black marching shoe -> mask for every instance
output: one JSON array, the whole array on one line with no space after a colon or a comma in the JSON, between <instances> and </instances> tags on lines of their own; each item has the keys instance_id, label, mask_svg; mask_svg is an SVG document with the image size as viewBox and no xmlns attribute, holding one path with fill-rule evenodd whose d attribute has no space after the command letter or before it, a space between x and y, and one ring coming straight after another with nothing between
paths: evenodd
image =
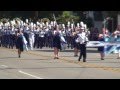
<instances>
[{"instance_id":1,"label":"black marching shoe","mask_svg":"<svg viewBox=\"0 0 120 90\"><path fill-rule=\"evenodd\" d=\"M57 56L56 59L59 59Z\"/></svg>"},{"instance_id":2,"label":"black marching shoe","mask_svg":"<svg viewBox=\"0 0 120 90\"><path fill-rule=\"evenodd\" d=\"M86 62L86 59L83 59L83 62Z\"/></svg>"},{"instance_id":3,"label":"black marching shoe","mask_svg":"<svg viewBox=\"0 0 120 90\"><path fill-rule=\"evenodd\" d=\"M60 59L58 57L54 57L54 59Z\"/></svg>"},{"instance_id":4,"label":"black marching shoe","mask_svg":"<svg viewBox=\"0 0 120 90\"><path fill-rule=\"evenodd\" d=\"M120 57L116 58L119 59L120 59Z\"/></svg>"},{"instance_id":5,"label":"black marching shoe","mask_svg":"<svg viewBox=\"0 0 120 90\"><path fill-rule=\"evenodd\" d=\"M54 57L54 59L57 59L57 57Z\"/></svg>"},{"instance_id":6,"label":"black marching shoe","mask_svg":"<svg viewBox=\"0 0 120 90\"><path fill-rule=\"evenodd\" d=\"M20 58L21 58L20 54L19 57Z\"/></svg>"},{"instance_id":7,"label":"black marching shoe","mask_svg":"<svg viewBox=\"0 0 120 90\"><path fill-rule=\"evenodd\" d=\"M74 57L78 57L78 55L74 55Z\"/></svg>"},{"instance_id":8,"label":"black marching shoe","mask_svg":"<svg viewBox=\"0 0 120 90\"><path fill-rule=\"evenodd\" d=\"M82 60L80 59L79 57L78 61Z\"/></svg>"},{"instance_id":9,"label":"black marching shoe","mask_svg":"<svg viewBox=\"0 0 120 90\"><path fill-rule=\"evenodd\" d=\"M102 57L101 60L104 60Z\"/></svg>"}]
</instances>

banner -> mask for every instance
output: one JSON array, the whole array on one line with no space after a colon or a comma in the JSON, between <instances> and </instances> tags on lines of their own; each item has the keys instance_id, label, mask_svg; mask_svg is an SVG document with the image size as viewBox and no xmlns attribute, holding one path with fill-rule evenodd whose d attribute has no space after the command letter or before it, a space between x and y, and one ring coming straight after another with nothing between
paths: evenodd
<instances>
[{"instance_id":1,"label":"banner","mask_svg":"<svg viewBox=\"0 0 120 90\"><path fill-rule=\"evenodd\" d=\"M100 41L89 41L86 46L87 48L92 47L90 48L95 48L104 47L104 53L107 54L118 53L118 52L120 49L120 38L115 38L117 39L112 40L114 39L108 39L110 40L106 42Z\"/></svg>"},{"instance_id":2,"label":"banner","mask_svg":"<svg viewBox=\"0 0 120 90\"><path fill-rule=\"evenodd\" d=\"M98 47L105 46L105 43L100 41L89 41L86 46L87 47Z\"/></svg>"},{"instance_id":3,"label":"banner","mask_svg":"<svg viewBox=\"0 0 120 90\"><path fill-rule=\"evenodd\" d=\"M114 37L110 37L108 41L106 41L110 44L105 45L104 49L104 53L107 54L118 53L118 52L120 49L120 37L118 36Z\"/></svg>"}]
</instances>

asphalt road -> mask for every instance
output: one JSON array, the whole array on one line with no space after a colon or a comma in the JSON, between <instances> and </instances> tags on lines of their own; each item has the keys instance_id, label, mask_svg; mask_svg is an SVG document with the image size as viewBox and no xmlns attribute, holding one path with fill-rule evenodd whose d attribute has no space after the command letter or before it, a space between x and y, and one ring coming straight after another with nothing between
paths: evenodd
<instances>
[{"instance_id":1,"label":"asphalt road","mask_svg":"<svg viewBox=\"0 0 120 90\"><path fill-rule=\"evenodd\" d=\"M88 48L87 58L87 62L85 62L85 63L81 61L79 62L77 61L78 57L73 57L73 50L68 50L60 52L60 59L58 60L54 60L53 53L53 49L43 48L42 50L38 49L36 49L33 51L23 52L21 58L18 58L17 52L16 49L12 49L2 48L0 46L0 79L120 79L120 60L118 59L116 54L107 55L105 58L105 60L100 60L100 57L98 51L97 53L97 49Z\"/></svg>"}]
</instances>

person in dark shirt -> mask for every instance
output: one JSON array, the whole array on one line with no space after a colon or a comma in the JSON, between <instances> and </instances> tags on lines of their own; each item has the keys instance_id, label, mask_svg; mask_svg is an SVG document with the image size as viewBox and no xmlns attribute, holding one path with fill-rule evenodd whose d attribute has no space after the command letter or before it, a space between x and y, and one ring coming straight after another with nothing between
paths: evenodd
<instances>
[{"instance_id":1,"label":"person in dark shirt","mask_svg":"<svg viewBox=\"0 0 120 90\"><path fill-rule=\"evenodd\" d=\"M54 53L55 56L54 59L59 59L58 56L59 49L61 49L61 43L60 39L59 32L55 32L55 34L53 38L53 41Z\"/></svg>"},{"instance_id":2,"label":"person in dark shirt","mask_svg":"<svg viewBox=\"0 0 120 90\"><path fill-rule=\"evenodd\" d=\"M21 30L18 30L16 42L16 47L18 50L18 56L20 59L21 55L21 51L22 53L24 49L23 48L23 40L22 36L23 34Z\"/></svg>"},{"instance_id":3,"label":"person in dark shirt","mask_svg":"<svg viewBox=\"0 0 120 90\"><path fill-rule=\"evenodd\" d=\"M79 37L78 36L76 32L74 32L73 35L73 39L72 43L73 41L74 53L74 57L78 57L79 46L78 42L77 44L75 40Z\"/></svg>"},{"instance_id":4,"label":"person in dark shirt","mask_svg":"<svg viewBox=\"0 0 120 90\"><path fill-rule=\"evenodd\" d=\"M105 55L104 54L104 47L102 46L103 47L98 47L98 51L100 52L101 60L104 60ZM103 34L99 34L99 36L98 40L100 41L104 41L104 39Z\"/></svg>"}]
</instances>

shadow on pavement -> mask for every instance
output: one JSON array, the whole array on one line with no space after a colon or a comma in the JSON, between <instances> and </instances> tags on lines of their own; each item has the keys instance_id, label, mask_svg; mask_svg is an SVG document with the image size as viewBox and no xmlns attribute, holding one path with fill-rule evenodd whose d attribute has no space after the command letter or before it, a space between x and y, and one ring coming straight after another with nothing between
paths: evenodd
<instances>
[{"instance_id":1,"label":"shadow on pavement","mask_svg":"<svg viewBox=\"0 0 120 90\"><path fill-rule=\"evenodd\" d=\"M120 62L89 62L89 61L86 63L120 63Z\"/></svg>"},{"instance_id":2,"label":"shadow on pavement","mask_svg":"<svg viewBox=\"0 0 120 90\"><path fill-rule=\"evenodd\" d=\"M48 59L24 59L20 58L20 60L26 60L24 61L29 60L27 61L32 60L34 60L32 61L37 60L50 60Z\"/></svg>"},{"instance_id":3,"label":"shadow on pavement","mask_svg":"<svg viewBox=\"0 0 120 90\"><path fill-rule=\"evenodd\" d=\"M54 52L54 50L44 50L40 49L42 50L38 49L40 50L33 50L35 51L48 52ZM87 53L100 53L96 50L87 50ZM63 51L59 51L62 52L74 52L74 50L65 50Z\"/></svg>"},{"instance_id":4,"label":"shadow on pavement","mask_svg":"<svg viewBox=\"0 0 120 90\"><path fill-rule=\"evenodd\" d=\"M12 57L2 57L4 58L0 58L1 59L6 60L7 58L7 60L11 59L18 60L26 60L24 61L29 60L34 60L32 61L37 60L50 60L48 59L32 59L24 58Z\"/></svg>"}]
</instances>

